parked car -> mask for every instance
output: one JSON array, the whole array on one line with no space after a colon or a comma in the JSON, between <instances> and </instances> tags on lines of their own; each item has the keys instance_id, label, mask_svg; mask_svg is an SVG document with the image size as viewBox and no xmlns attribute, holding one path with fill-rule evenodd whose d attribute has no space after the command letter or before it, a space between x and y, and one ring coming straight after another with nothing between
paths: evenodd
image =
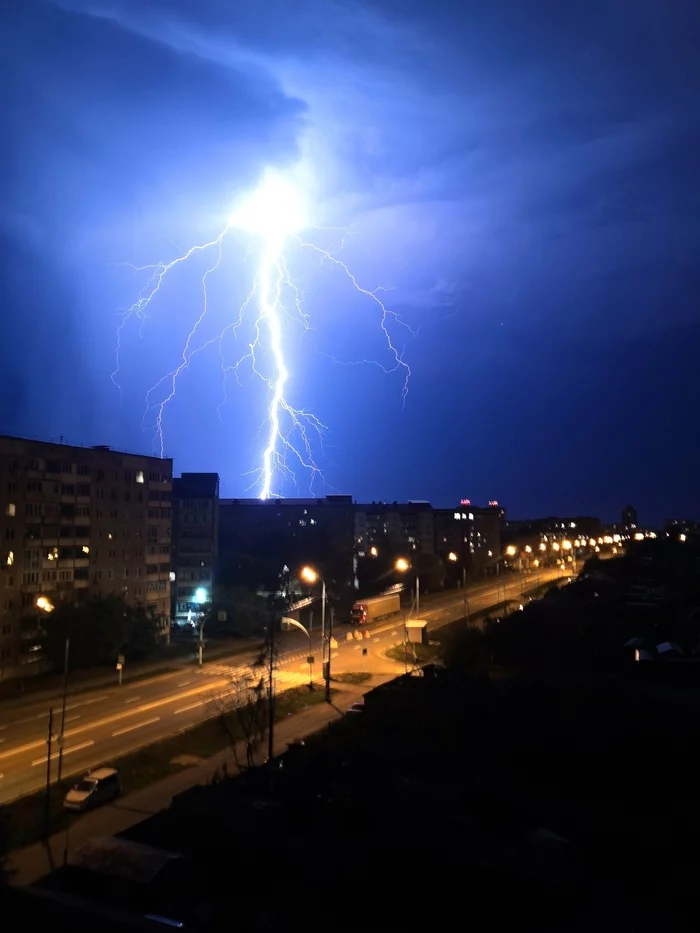
<instances>
[{"instance_id":1,"label":"parked car","mask_svg":"<svg viewBox=\"0 0 700 933\"><path fill-rule=\"evenodd\" d=\"M118 772L112 768L100 768L88 773L67 793L63 803L64 808L80 812L113 800L122 793L122 786Z\"/></svg>"}]
</instances>

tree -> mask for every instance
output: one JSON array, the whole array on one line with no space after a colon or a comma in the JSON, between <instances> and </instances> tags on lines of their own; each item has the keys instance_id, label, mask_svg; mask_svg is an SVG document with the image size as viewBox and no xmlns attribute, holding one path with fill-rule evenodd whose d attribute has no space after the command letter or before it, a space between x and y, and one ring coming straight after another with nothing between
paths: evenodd
<instances>
[{"instance_id":1,"label":"tree","mask_svg":"<svg viewBox=\"0 0 700 933\"><path fill-rule=\"evenodd\" d=\"M57 669L63 665L66 638L70 639L71 668L82 668L115 662L118 655L124 653L133 658L143 657L155 647L160 637L160 624L156 615L144 606L131 606L120 596L115 594L104 597L89 596L85 599L59 601L45 621L46 627L44 647L49 662Z\"/></svg>"},{"instance_id":2,"label":"tree","mask_svg":"<svg viewBox=\"0 0 700 933\"><path fill-rule=\"evenodd\" d=\"M439 556L435 554L419 554L416 560L416 573L420 576L421 589L426 592L442 589L444 585L446 574L445 564Z\"/></svg>"},{"instance_id":3,"label":"tree","mask_svg":"<svg viewBox=\"0 0 700 933\"><path fill-rule=\"evenodd\" d=\"M265 640L258 653L247 669L230 668L227 687L213 699L213 704L239 770L252 769L260 762L260 753L269 734L270 716L270 672L274 678L279 661L279 653L268 626ZM246 760L241 759L240 748L242 742Z\"/></svg>"}]
</instances>

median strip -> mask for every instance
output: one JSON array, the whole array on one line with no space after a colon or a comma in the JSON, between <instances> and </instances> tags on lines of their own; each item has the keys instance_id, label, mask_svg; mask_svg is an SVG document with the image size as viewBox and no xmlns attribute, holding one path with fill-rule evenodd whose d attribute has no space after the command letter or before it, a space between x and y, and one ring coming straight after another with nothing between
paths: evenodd
<instances>
[{"instance_id":1,"label":"median strip","mask_svg":"<svg viewBox=\"0 0 700 933\"><path fill-rule=\"evenodd\" d=\"M112 737L116 737L154 723L160 721L160 717L157 716L150 719L140 723L132 725L128 727L116 731L112 733Z\"/></svg>"},{"instance_id":2,"label":"median strip","mask_svg":"<svg viewBox=\"0 0 700 933\"><path fill-rule=\"evenodd\" d=\"M90 740L79 745L63 750L62 754L65 756L72 753L94 745L94 740ZM31 762L31 766L45 765L47 762L47 756L37 759ZM51 760L57 759L61 753L57 752L51 755Z\"/></svg>"}]
</instances>

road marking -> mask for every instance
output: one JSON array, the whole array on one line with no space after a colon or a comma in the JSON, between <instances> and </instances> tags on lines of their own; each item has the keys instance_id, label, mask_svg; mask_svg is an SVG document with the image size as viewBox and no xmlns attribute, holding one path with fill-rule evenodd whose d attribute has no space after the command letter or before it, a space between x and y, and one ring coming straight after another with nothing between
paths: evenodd
<instances>
[{"instance_id":1,"label":"road marking","mask_svg":"<svg viewBox=\"0 0 700 933\"><path fill-rule=\"evenodd\" d=\"M132 697L126 700L125 703L129 703L134 702L140 700L140 697L138 696L134 696L136 697Z\"/></svg>"},{"instance_id":2,"label":"road marking","mask_svg":"<svg viewBox=\"0 0 700 933\"><path fill-rule=\"evenodd\" d=\"M391 636L396 636L398 634L397 630L391 632Z\"/></svg>"},{"instance_id":3,"label":"road marking","mask_svg":"<svg viewBox=\"0 0 700 933\"><path fill-rule=\"evenodd\" d=\"M208 701L204 700L199 702L180 709L175 710L174 713L176 715L199 707L205 704Z\"/></svg>"},{"instance_id":4,"label":"road marking","mask_svg":"<svg viewBox=\"0 0 700 933\"><path fill-rule=\"evenodd\" d=\"M94 740L90 740L79 745L63 750L63 755L64 757L69 754L94 745ZM43 758L37 759L31 762L32 767L42 764L45 765L47 761L46 755ZM60 752L57 752L51 755L51 760L55 759L59 757Z\"/></svg>"},{"instance_id":5,"label":"road marking","mask_svg":"<svg viewBox=\"0 0 700 933\"><path fill-rule=\"evenodd\" d=\"M377 643L379 640L379 638L374 638L372 639L373 643Z\"/></svg>"},{"instance_id":6,"label":"road marking","mask_svg":"<svg viewBox=\"0 0 700 933\"><path fill-rule=\"evenodd\" d=\"M179 684L178 683L178 687L182 687L190 685L193 682L191 681L187 681Z\"/></svg>"},{"instance_id":7,"label":"road marking","mask_svg":"<svg viewBox=\"0 0 700 933\"><path fill-rule=\"evenodd\" d=\"M67 717L65 719L65 723L66 723L77 720L77 719L81 718L80 714L75 716Z\"/></svg>"},{"instance_id":8,"label":"road marking","mask_svg":"<svg viewBox=\"0 0 700 933\"><path fill-rule=\"evenodd\" d=\"M148 720L116 731L112 733L112 737L116 737L134 730L154 723L159 721L161 717L157 716Z\"/></svg>"}]
</instances>

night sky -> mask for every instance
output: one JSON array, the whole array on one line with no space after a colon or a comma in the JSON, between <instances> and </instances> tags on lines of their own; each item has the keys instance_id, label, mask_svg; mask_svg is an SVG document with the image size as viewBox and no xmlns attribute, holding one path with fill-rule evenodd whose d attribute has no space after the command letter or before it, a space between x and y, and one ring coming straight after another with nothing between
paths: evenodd
<instances>
[{"instance_id":1,"label":"night sky","mask_svg":"<svg viewBox=\"0 0 700 933\"><path fill-rule=\"evenodd\" d=\"M0 169L1 431L151 452L155 413L143 420L145 391L180 362L183 342L202 309L202 257L177 271L147 310L148 320L130 319L122 331L119 388L112 382L119 312L136 300L148 274L137 270L217 236L240 193L253 188L266 167L302 168L316 225L350 230L313 233L319 243L341 255L364 288L375 289L406 326L389 317L390 334L411 369L408 397L402 405L403 371L393 371L376 304L354 293L338 269L310 254L292 255L289 265L304 291L311 331L287 321L288 400L312 411L329 428L315 456L326 477L313 491L350 493L359 500L500 501L513 516L592 513L613 520L628 501L637 506L642 523L699 514L700 212L700 4L695 0L366 0L266 0L5 0L0 17ZM178 471L219 471L223 496L244 496L261 458L264 394L248 368L229 378L225 406L218 346L194 356L164 414L165 449ZM226 243L201 337L208 340L234 317L252 282L251 244L240 236ZM284 495L308 495L309 475L299 468L297 490L289 480L275 483ZM247 333L226 347L232 362L247 351Z\"/></svg>"}]
</instances>

